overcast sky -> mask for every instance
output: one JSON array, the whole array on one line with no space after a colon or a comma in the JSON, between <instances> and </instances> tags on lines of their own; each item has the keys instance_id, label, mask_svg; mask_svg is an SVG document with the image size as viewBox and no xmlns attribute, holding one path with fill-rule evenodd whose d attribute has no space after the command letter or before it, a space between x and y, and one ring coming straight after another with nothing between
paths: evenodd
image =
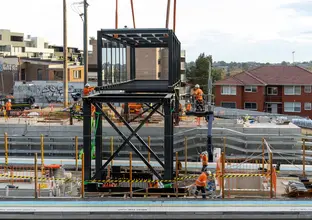
<instances>
[{"instance_id":1,"label":"overcast sky","mask_svg":"<svg viewBox=\"0 0 312 220\"><path fill-rule=\"evenodd\" d=\"M187 51L187 61L194 60L202 52L213 55L214 60L235 61L250 61L271 62L292 61L292 51L296 51L295 56L295 61L312 61L312 0L177 0L177 20L176 33L182 43L182 47ZM50 44L62 45L62 0L6 0L2 1L0 17L0 29L9 29L13 31L46 38ZM166 4L167 0L133 0L135 5L136 28L154 28L165 27ZM89 10L89 36L96 36L96 30L103 28L114 28L115 22L115 0L88 0L90 5ZM67 0L68 8L68 45L82 48L83 26L82 20L76 12L77 6L73 10L71 6L73 2L80 2L83 0ZM119 0L119 27L125 26L132 27L130 0Z\"/></svg>"}]
</instances>

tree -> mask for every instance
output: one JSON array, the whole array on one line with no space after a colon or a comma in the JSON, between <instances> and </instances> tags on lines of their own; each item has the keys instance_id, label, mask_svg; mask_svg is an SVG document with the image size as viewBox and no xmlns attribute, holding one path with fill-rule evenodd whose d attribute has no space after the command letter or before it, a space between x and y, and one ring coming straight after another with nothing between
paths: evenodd
<instances>
[{"instance_id":1,"label":"tree","mask_svg":"<svg viewBox=\"0 0 312 220\"><path fill-rule=\"evenodd\" d=\"M201 53L196 60L194 64L195 65L188 65L186 72L187 81L194 85L199 84L204 92L205 93L207 93L208 76L209 72L209 62L213 63L212 62L212 57L210 56L206 56L205 53ZM212 78L212 82L214 82L221 79L222 75L222 70L212 68L211 73Z\"/></svg>"}]
</instances>

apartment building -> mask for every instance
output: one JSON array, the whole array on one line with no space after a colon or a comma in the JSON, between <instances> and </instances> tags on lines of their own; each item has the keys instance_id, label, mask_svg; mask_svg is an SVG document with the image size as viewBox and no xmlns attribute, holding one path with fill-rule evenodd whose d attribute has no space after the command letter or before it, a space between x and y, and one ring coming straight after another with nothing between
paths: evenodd
<instances>
[{"instance_id":1,"label":"apartment building","mask_svg":"<svg viewBox=\"0 0 312 220\"><path fill-rule=\"evenodd\" d=\"M18 55L24 52L25 45L24 38L24 33L12 32L10 30L0 29L0 56L13 56Z\"/></svg>"},{"instance_id":2,"label":"apartment building","mask_svg":"<svg viewBox=\"0 0 312 220\"><path fill-rule=\"evenodd\" d=\"M228 108L234 108L252 110L273 113L295 115L312 118L312 93L311 89L312 85L312 72L298 66L263 66L248 71L244 71L238 74L219 81L215 83L215 102L216 106L220 106Z\"/></svg>"}]
</instances>

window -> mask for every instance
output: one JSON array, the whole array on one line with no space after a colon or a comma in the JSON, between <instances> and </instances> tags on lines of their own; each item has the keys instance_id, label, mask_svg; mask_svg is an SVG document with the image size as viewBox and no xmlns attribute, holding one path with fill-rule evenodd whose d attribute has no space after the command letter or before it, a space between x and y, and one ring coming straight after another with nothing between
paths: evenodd
<instances>
[{"instance_id":1,"label":"window","mask_svg":"<svg viewBox=\"0 0 312 220\"><path fill-rule=\"evenodd\" d=\"M19 80L24 81L26 80L26 74L25 69L21 69L21 79Z\"/></svg>"},{"instance_id":2,"label":"window","mask_svg":"<svg viewBox=\"0 0 312 220\"><path fill-rule=\"evenodd\" d=\"M268 87L267 90L267 95L278 95L278 88L276 87Z\"/></svg>"},{"instance_id":3,"label":"window","mask_svg":"<svg viewBox=\"0 0 312 220\"><path fill-rule=\"evenodd\" d=\"M16 42L23 42L23 36L11 36L10 40Z\"/></svg>"},{"instance_id":4,"label":"window","mask_svg":"<svg viewBox=\"0 0 312 220\"><path fill-rule=\"evenodd\" d=\"M161 76L161 72L158 72L158 78L162 77Z\"/></svg>"},{"instance_id":5,"label":"window","mask_svg":"<svg viewBox=\"0 0 312 220\"><path fill-rule=\"evenodd\" d=\"M224 95L236 95L236 86L222 86L222 89L221 94Z\"/></svg>"},{"instance_id":6,"label":"window","mask_svg":"<svg viewBox=\"0 0 312 220\"><path fill-rule=\"evenodd\" d=\"M304 86L304 92L307 93L311 93L311 86Z\"/></svg>"},{"instance_id":7,"label":"window","mask_svg":"<svg viewBox=\"0 0 312 220\"><path fill-rule=\"evenodd\" d=\"M284 95L301 95L301 86L284 86Z\"/></svg>"},{"instance_id":8,"label":"window","mask_svg":"<svg viewBox=\"0 0 312 220\"><path fill-rule=\"evenodd\" d=\"M305 102L304 105L304 110L311 110L312 106L311 103Z\"/></svg>"},{"instance_id":9,"label":"window","mask_svg":"<svg viewBox=\"0 0 312 220\"><path fill-rule=\"evenodd\" d=\"M236 103L234 102L222 102L221 105L221 107L228 108L236 108Z\"/></svg>"},{"instance_id":10,"label":"window","mask_svg":"<svg viewBox=\"0 0 312 220\"><path fill-rule=\"evenodd\" d=\"M0 33L0 40L2 40L2 35Z\"/></svg>"},{"instance_id":11,"label":"window","mask_svg":"<svg viewBox=\"0 0 312 220\"><path fill-rule=\"evenodd\" d=\"M161 59L158 59L158 65L162 64L161 63Z\"/></svg>"},{"instance_id":12,"label":"window","mask_svg":"<svg viewBox=\"0 0 312 220\"><path fill-rule=\"evenodd\" d=\"M74 79L81 79L81 70L74 70L73 73Z\"/></svg>"},{"instance_id":13,"label":"window","mask_svg":"<svg viewBox=\"0 0 312 220\"><path fill-rule=\"evenodd\" d=\"M301 103L299 102L285 102L284 105L284 112L301 112Z\"/></svg>"},{"instance_id":14,"label":"window","mask_svg":"<svg viewBox=\"0 0 312 220\"><path fill-rule=\"evenodd\" d=\"M37 80L42 80L43 78L43 70L41 69L37 69Z\"/></svg>"},{"instance_id":15,"label":"window","mask_svg":"<svg viewBox=\"0 0 312 220\"><path fill-rule=\"evenodd\" d=\"M257 110L257 103L249 102L245 102L244 104L244 108L250 110Z\"/></svg>"},{"instance_id":16,"label":"window","mask_svg":"<svg viewBox=\"0 0 312 220\"><path fill-rule=\"evenodd\" d=\"M257 86L245 86L245 92L257 92Z\"/></svg>"},{"instance_id":17,"label":"window","mask_svg":"<svg viewBox=\"0 0 312 220\"><path fill-rule=\"evenodd\" d=\"M63 71L54 71L54 80L63 80Z\"/></svg>"}]
</instances>

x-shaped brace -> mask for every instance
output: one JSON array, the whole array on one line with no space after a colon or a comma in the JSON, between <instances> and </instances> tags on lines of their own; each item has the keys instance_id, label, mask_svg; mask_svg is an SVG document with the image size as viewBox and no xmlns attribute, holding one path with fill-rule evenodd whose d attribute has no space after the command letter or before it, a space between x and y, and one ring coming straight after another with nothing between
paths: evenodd
<instances>
[{"instance_id":1,"label":"x-shaped brace","mask_svg":"<svg viewBox=\"0 0 312 220\"><path fill-rule=\"evenodd\" d=\"M156 104L156 108L152 110L146 118L142 121L138 127L134 130L130 127L132 132L130 136L127 138L118 128L111 120L98 104L99 103L94 103L94 104L101 112L103 116L113 128L124 140L123 145L122 143L119 147L104 164L101 168L100 170L97 170L92 179L96 178L97 175L99 171L104 169L118 154L126 144L128 144L140 158L145 164L155 175L158 179L162 179L162 178L154 169L144 157L140 152L133 144L130 140L134 136L138 134L136 134L139 130L152 115L154 114L161 104ZM128 124L120 115L110 103L107 103L110 108L114 111L116 115L122 119L126 126L127 123ZM163 162L161 165L164 167Z\"/></svg>"}]
</instances>

